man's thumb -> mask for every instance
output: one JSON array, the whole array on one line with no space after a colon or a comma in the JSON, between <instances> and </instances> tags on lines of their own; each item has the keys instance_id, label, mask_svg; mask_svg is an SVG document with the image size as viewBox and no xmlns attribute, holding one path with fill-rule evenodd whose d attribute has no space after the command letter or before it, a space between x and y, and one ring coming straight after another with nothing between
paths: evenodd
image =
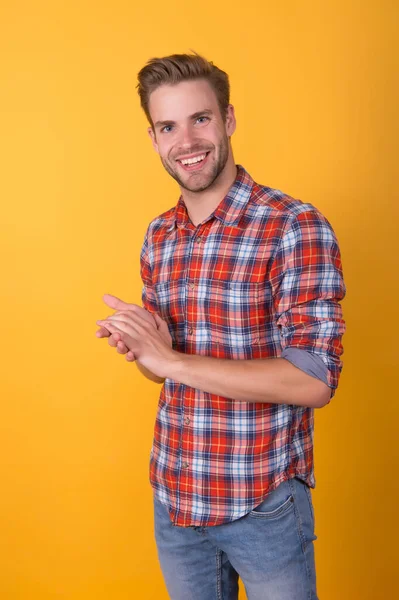
<instances>
[{"instance_id":1,"label":"man's thumb","mask_svg":"<svg viewBox=\"0 0 399 600\"><path fill-rule=\"evenodd\" d=\"M115 296L109 294L105 294L103 297L103 301L104 301L106 305L115 310L128 310L130 309L135 305L126 303L120 299Z\"/></svg>"},{"instance_id":2,"label":"man's thumb","mask_svg":"<svg viewBox=\"0 0 399 600\"><path fill-rule=\"evenodd\" d=\"M155 319L158 330L159 329L166 326L166 327L168 331L168 327L167 324L157 313L153 313L153 316Z\"/></svg>"}]
</instances>

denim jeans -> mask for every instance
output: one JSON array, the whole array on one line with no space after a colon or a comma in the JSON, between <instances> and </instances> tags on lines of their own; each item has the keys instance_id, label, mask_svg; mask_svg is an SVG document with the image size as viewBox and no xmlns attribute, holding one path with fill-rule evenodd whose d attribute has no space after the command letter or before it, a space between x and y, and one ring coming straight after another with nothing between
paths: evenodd
<instances>
[{"instance_id":1,"label":"denim jeans","mask_svg":"<svg viewBox=\"0 0 399 600\"><path fill-rule=\"evenodd\" d=\"M238 577L243 583L249 600L317 600L314 555L314 517L310 490L301 480L294 478L282 483L259 505L247 515L230 523L207 527L183 527L172 525L167 507L154 498L154 513L155 537L160 565L170 598L174 600L238 600Z\"/></svg>"}]
</instances>

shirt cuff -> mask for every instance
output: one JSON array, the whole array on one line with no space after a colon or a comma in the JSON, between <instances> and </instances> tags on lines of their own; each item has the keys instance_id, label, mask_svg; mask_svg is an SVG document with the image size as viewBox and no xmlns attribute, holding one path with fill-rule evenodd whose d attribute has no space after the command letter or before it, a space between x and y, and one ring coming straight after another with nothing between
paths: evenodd
<instances>
[{"instance_id":1,"label":"shirt cuff","mask_svg":"<svg viewBox=\"0 0 399 600\"><path fill-rule=\"evenodd\" d=\"M323 381L330 388L327 377L328 371L327 367L319 355L310 352L299 348L288 347L283 350L281 357L287 360L295 366L311 376Z\"/></svg>"}]
</instances>

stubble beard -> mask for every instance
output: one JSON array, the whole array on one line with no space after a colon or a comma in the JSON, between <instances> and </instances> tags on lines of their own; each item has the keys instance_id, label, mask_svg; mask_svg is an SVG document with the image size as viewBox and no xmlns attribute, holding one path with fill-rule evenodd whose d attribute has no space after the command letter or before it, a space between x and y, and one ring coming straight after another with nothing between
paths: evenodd
<instances>
[{"instance_id":1,"label":"stubble beard","mask_svg":"<svg viewBox=\"0 0 399 600\"><path fill-rule=\"evenodd\" d=\"M220 174L221 174L227 163L229 154L229 139L226 135L222 140L218 148L219 150L216 160L212 164L212 169L206 176L205 182L201 177L204 173L193 174L189 177L188 181L184 181L176 170L172 166L171 162L161 156L161 161L165 169L173 179L175 179L181 188L191 192L201 192L211 187ZM175 159L170 159L174 162L175 162ZM194 150L195 153L198 150Z\"/></svg>"}]
</instances>

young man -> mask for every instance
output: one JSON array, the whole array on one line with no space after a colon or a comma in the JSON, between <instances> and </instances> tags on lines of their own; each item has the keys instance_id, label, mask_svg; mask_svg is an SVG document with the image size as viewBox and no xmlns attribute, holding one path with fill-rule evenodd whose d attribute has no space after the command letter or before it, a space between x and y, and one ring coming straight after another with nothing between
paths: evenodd
<instances>
[{"instance_id":1,"label":"young man","mask_svg":"<svg viewBox=\"0 0 399 600\"><path fill-rule=\"evenodd\" d=\"M149 135L166 171L179 183L181 195L177 205L149 223L141 254L141 273L143 281L143 307L127 304L111 296L105 296L106 303L116 312L100 322L99 338L107 336L110 344L136 364L148 378L163 383L156 420L149 477L154 490L155 532L160 564L172 600L237 600L239 575L250 600L316 600L313 505L309 488L314 487L313 458L313 409L327 405L337 385L340 372L344 323L339 302L345 294L338 243L330 224L314 206L254 182L246 170L234 161L231 140L236 124L233 106L229 102L228 75L195 53L150 60L139 74L138 94L150 124Z\"/></svg>"}]
</instances>

